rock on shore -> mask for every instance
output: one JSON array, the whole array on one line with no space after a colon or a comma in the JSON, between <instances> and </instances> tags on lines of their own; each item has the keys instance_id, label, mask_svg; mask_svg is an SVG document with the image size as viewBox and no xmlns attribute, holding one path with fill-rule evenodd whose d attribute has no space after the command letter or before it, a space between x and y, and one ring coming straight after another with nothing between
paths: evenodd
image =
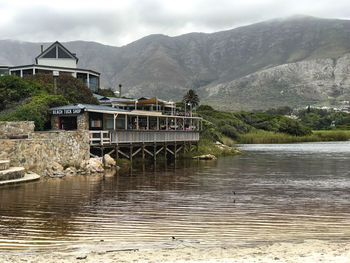
<instances>
[{"instance_id":1,"label":"rock on shore","mask_svg":"<svg viewBox=\"0 0 350 263\"><path fill-rule=\"evenodd\" d=\"M118 168L120 167L116 166L116 162L110 155L106 154L103 158L99 157L91 158L82 162L79 169L77 167L71 166L68 167L64 169L64 167L60 164L56 162L49 163L51 164L46 168L45 175L46 176L56 178L63 177L68 175L79 174L102 173L105 171L105 168L113 168L120 169Z\"/></svg>"},{"instance_id":2,"label":"rock on shore","mask_svg":"<svg viewBox=\"0 0 350 263\"><path fill-rule=\"evenodd\" d=\"M193 159L204 160L217 160L217 157L216 156L211 154L207 154L207 155L194 156Z\"/></svg>"}]
</instances>

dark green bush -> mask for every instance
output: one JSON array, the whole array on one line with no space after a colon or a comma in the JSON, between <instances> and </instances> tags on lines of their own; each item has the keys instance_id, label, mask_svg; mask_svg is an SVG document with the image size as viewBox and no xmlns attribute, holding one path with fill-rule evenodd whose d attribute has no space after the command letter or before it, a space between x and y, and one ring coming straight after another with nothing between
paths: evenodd
<instances>
[{"instance_id":1,"label":"dark green bush","mask_svg":"<svg viewBox=\"0 0 350 263\"><path fill-rule=\"evenodd\" d=\"M64 105L68 103L63 96L59 95L50 95L46 94L48 95L35 96L31 98L29 103L18 107L14 110L6 114L0 115L0 121L34 121L35 125L35 130L42 130L50 128L50 121L49 108Z\"/></svg>"},{"instance_id":2,"label":"dark green bush","mask_svg":"<svg viewBox=\"0 0 350 263\"><path fill-rule=\"evenodd\" d=\"M57 80L57 95L61 95L67 100L69 104L79 103L92 104L99 104L97 99L93 95L90 89L80 80L75 78L68 74L61 74ZM53 76L49 74L37 74L27 77L26 79L28 82L37 84L44 90L48 93L53 94Z\"/></svg>"},{"instance_id":3,"label":"dark green bush","mask_svg":"<svg viewBox=\"0 0 350 263\"><path fill-rule=\"evenodd\" d=\"M34 91L34 90L38 88L37 86L31 83L29 83L20 78L16 76L13 76L7 75L5 76L1 76L0 79L0 111L13 106L15 105L22 100L29 97Z\"/></svg>"}]
</instances>

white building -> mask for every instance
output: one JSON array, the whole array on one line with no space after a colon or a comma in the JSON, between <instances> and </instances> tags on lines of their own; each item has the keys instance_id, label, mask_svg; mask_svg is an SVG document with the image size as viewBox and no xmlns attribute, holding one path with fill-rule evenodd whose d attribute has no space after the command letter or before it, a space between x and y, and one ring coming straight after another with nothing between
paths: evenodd
<instances>
[{"instance_id":1,"label":"white building","mask_svg":"<svg viewBox=\"0 0 350 263\"><path fill-rule=\"evenodd\" d=\"M35 59L35 64L29 65L25 65L10 67L8 67L8 73L11 75L16 75L20 77L24 77L30 75L34 75L38 73L56 74L69 74L76 78L80 79L87 86L94 92L100 87L100 73L92 70L82 69L77 67L78 61L76 54L72 53L60 43L57 41L44 50L42 45L41 48L41 52Z\"/></svg>"}]
</instances>

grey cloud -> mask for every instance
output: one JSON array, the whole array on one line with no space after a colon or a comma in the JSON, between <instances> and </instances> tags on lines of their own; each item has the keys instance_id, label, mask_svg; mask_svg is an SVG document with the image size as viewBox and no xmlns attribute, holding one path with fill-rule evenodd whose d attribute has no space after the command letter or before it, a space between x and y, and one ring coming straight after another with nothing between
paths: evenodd
<instances>
[{"instance_id":1,"label":"grey cloud","mask_svg":"<svg viewBox=\"0 0 350 263\"><path fill-rule=\"evenodd\" d=\"M158 0L130 0L122 7L114 6L112 2L102 2L99 9L89 8L89 4L84 2L85 9L70 8L63 11L57 6L49 5L45 7L38 5L34 6L29 3L16 6L15 2L0 0L1 5L15 14L7 25L0 25L0 39L9 38L38 42L59 40L64 41L81 39L100 42L113 45L128 44L124 41L132 41L151 33L167 34L172 36L185 33L188 29L199 32L211 32L229 29L239 26L274 18L289 16L296 14L302 14L322 17L341 18L350 18L350 1L346 0L318 0L301 1L283 0L191 0L179 0L175 11L168 7L168 1Z\"/></svg>"}]
</instances>

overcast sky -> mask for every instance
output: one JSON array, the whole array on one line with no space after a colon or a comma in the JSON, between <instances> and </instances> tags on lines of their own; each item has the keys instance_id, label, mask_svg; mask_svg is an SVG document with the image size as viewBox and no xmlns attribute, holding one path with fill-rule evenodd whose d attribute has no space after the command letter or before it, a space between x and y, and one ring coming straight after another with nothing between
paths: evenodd
<instances>
[{"instance_id":1,"label":"overcast sky","mask_svg":"<svg viewBox=\"0 0 350 263\"><path fill-rule=\"evenodd\" d=\"M99 42L105 44L117 46L124 45L150 34L162 34L173 36L191 32L205 32L209 33L233 28L273 18L286 17L298 14L310 15L319 17L332 18L350 19L350 0L100 0L96 1L82 0L61 0L57 1L43 0L0 0L0 39L13 39L32 42L85 40Z\"/></svg>"}]
</instances>

